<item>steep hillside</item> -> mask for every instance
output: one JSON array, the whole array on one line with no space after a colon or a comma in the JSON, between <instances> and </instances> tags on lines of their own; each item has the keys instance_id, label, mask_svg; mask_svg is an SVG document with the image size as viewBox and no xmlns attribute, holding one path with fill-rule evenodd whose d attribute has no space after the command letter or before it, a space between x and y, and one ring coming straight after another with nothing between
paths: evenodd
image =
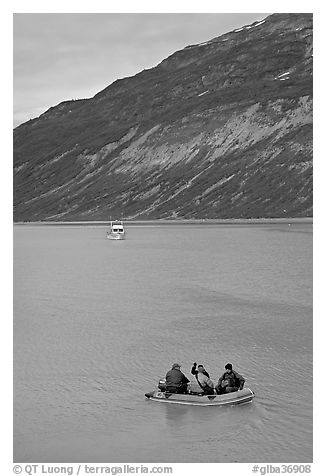
<instances>
[{"instance_id":1,"label":"steep hillside","mask_svg":"<svg viewBox=\"0 0 326 476\"><path fill-rule=\"evenodd\" d=\"M312 216L312 14L276 14L198 45L191 45L167 58L157 66L129 78L118 80L90 99L64 102L50 109L38 118L21 125L14 130L14 221L55 220L107 220L110 216L143 219L174 218L218 218L295 217Z\"/></svg>"}]
</instances>

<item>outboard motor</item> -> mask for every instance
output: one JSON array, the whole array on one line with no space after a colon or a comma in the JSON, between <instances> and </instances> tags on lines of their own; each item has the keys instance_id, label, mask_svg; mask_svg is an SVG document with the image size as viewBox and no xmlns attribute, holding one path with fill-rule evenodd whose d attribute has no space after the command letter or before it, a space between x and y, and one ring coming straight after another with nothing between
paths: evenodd
<instances>
[{"instance_id":1,"label":"outboard motor","mask_svg":"<svg viewBox=\"0 0 326 476\"><path fill-rule=\"evenodd\" d=\"M160 379L158 384L158 388L163 392L166 391L166 380L164 379Z\"/></svg>"}]
</instances>

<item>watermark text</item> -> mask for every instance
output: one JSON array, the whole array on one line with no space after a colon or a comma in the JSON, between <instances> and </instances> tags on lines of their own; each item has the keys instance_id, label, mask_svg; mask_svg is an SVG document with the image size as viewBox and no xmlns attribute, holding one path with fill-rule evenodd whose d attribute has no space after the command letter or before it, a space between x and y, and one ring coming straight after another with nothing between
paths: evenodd
<instances>
[{"instance_id":1,"label":"watermark text","mask_svg":"<svg viewBox=\"0 0 326 476\"><path fill-rule=\"evenodd\" d=\"M127 464L119 465L92 465L88 464L70 465L60 465L38 464L31 464L19 465L17 464L13 466L13 474L26 474L30 476L39 475L70 475L68 476L77 475L95 475L108 474L113 476L121 474L136 475L146 474L165 475L172 475L173 471L172 466L160 466L142 465L144 464L136 465Z\"/></svg>"},{"instance_id":2,"label":"watermark text","mask_svg":"<svg viewBox=\"0 0 326 476\"><path fill-rule=\"evenodd\" d=\"M257 476L261 475L262 476L273 474L309 474L312 470L312 466L308 464L291 464L271 465L273 464L261 465L255 464L252 468L252 473Z\"/></svg>"}]
</instances>

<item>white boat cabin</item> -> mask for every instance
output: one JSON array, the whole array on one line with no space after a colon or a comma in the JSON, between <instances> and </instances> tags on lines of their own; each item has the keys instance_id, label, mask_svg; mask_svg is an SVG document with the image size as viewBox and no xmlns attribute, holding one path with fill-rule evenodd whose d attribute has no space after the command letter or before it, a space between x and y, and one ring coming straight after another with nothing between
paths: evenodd
<instances>
[{"instance_id":1,"label":"white boat cabin","mask_svg":"<svg viewBox=\"0 0 326 476\"><path fill-rule=\"evenodd\" d=\"M116 233L124 233L124 227L122 222L111 222L111 232Z\"/></svg>"},{"instance_id":2,"label":"white boat cabin","mask_svg":"<svg viewBox=\"0 0 326 476\"><path fill-rule=\"evenodd\" d=\"M111 231L107 232L107 237L110 239L119 240L124 239L125 235L125 232L123 222L121 221L115 220L117 221L111 221L110 224L110 230Z\"/></svg>"}]
</instances>

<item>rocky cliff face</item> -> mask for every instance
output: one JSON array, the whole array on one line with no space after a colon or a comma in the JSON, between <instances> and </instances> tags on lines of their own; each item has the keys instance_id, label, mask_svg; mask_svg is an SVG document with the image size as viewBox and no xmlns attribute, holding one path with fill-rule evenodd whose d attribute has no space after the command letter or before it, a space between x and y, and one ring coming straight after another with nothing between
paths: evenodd
<instances>
[{"instance_id":1,"label":"rocky cliff face","mask_svg":"<svg viewBox=\"0 0 326 476\"><path fill-rule=\"evenodd\" d=\"M50 109L38 118L21 125L14 130L14 220L106 220L110 217L136 219L179 218L222 218L295 217L312 216L312 14L274 14L265 19L198 45L191 45L167 58L154 68L115 82L90 99L64 102Z\"/></svg>"}]
</instances>

